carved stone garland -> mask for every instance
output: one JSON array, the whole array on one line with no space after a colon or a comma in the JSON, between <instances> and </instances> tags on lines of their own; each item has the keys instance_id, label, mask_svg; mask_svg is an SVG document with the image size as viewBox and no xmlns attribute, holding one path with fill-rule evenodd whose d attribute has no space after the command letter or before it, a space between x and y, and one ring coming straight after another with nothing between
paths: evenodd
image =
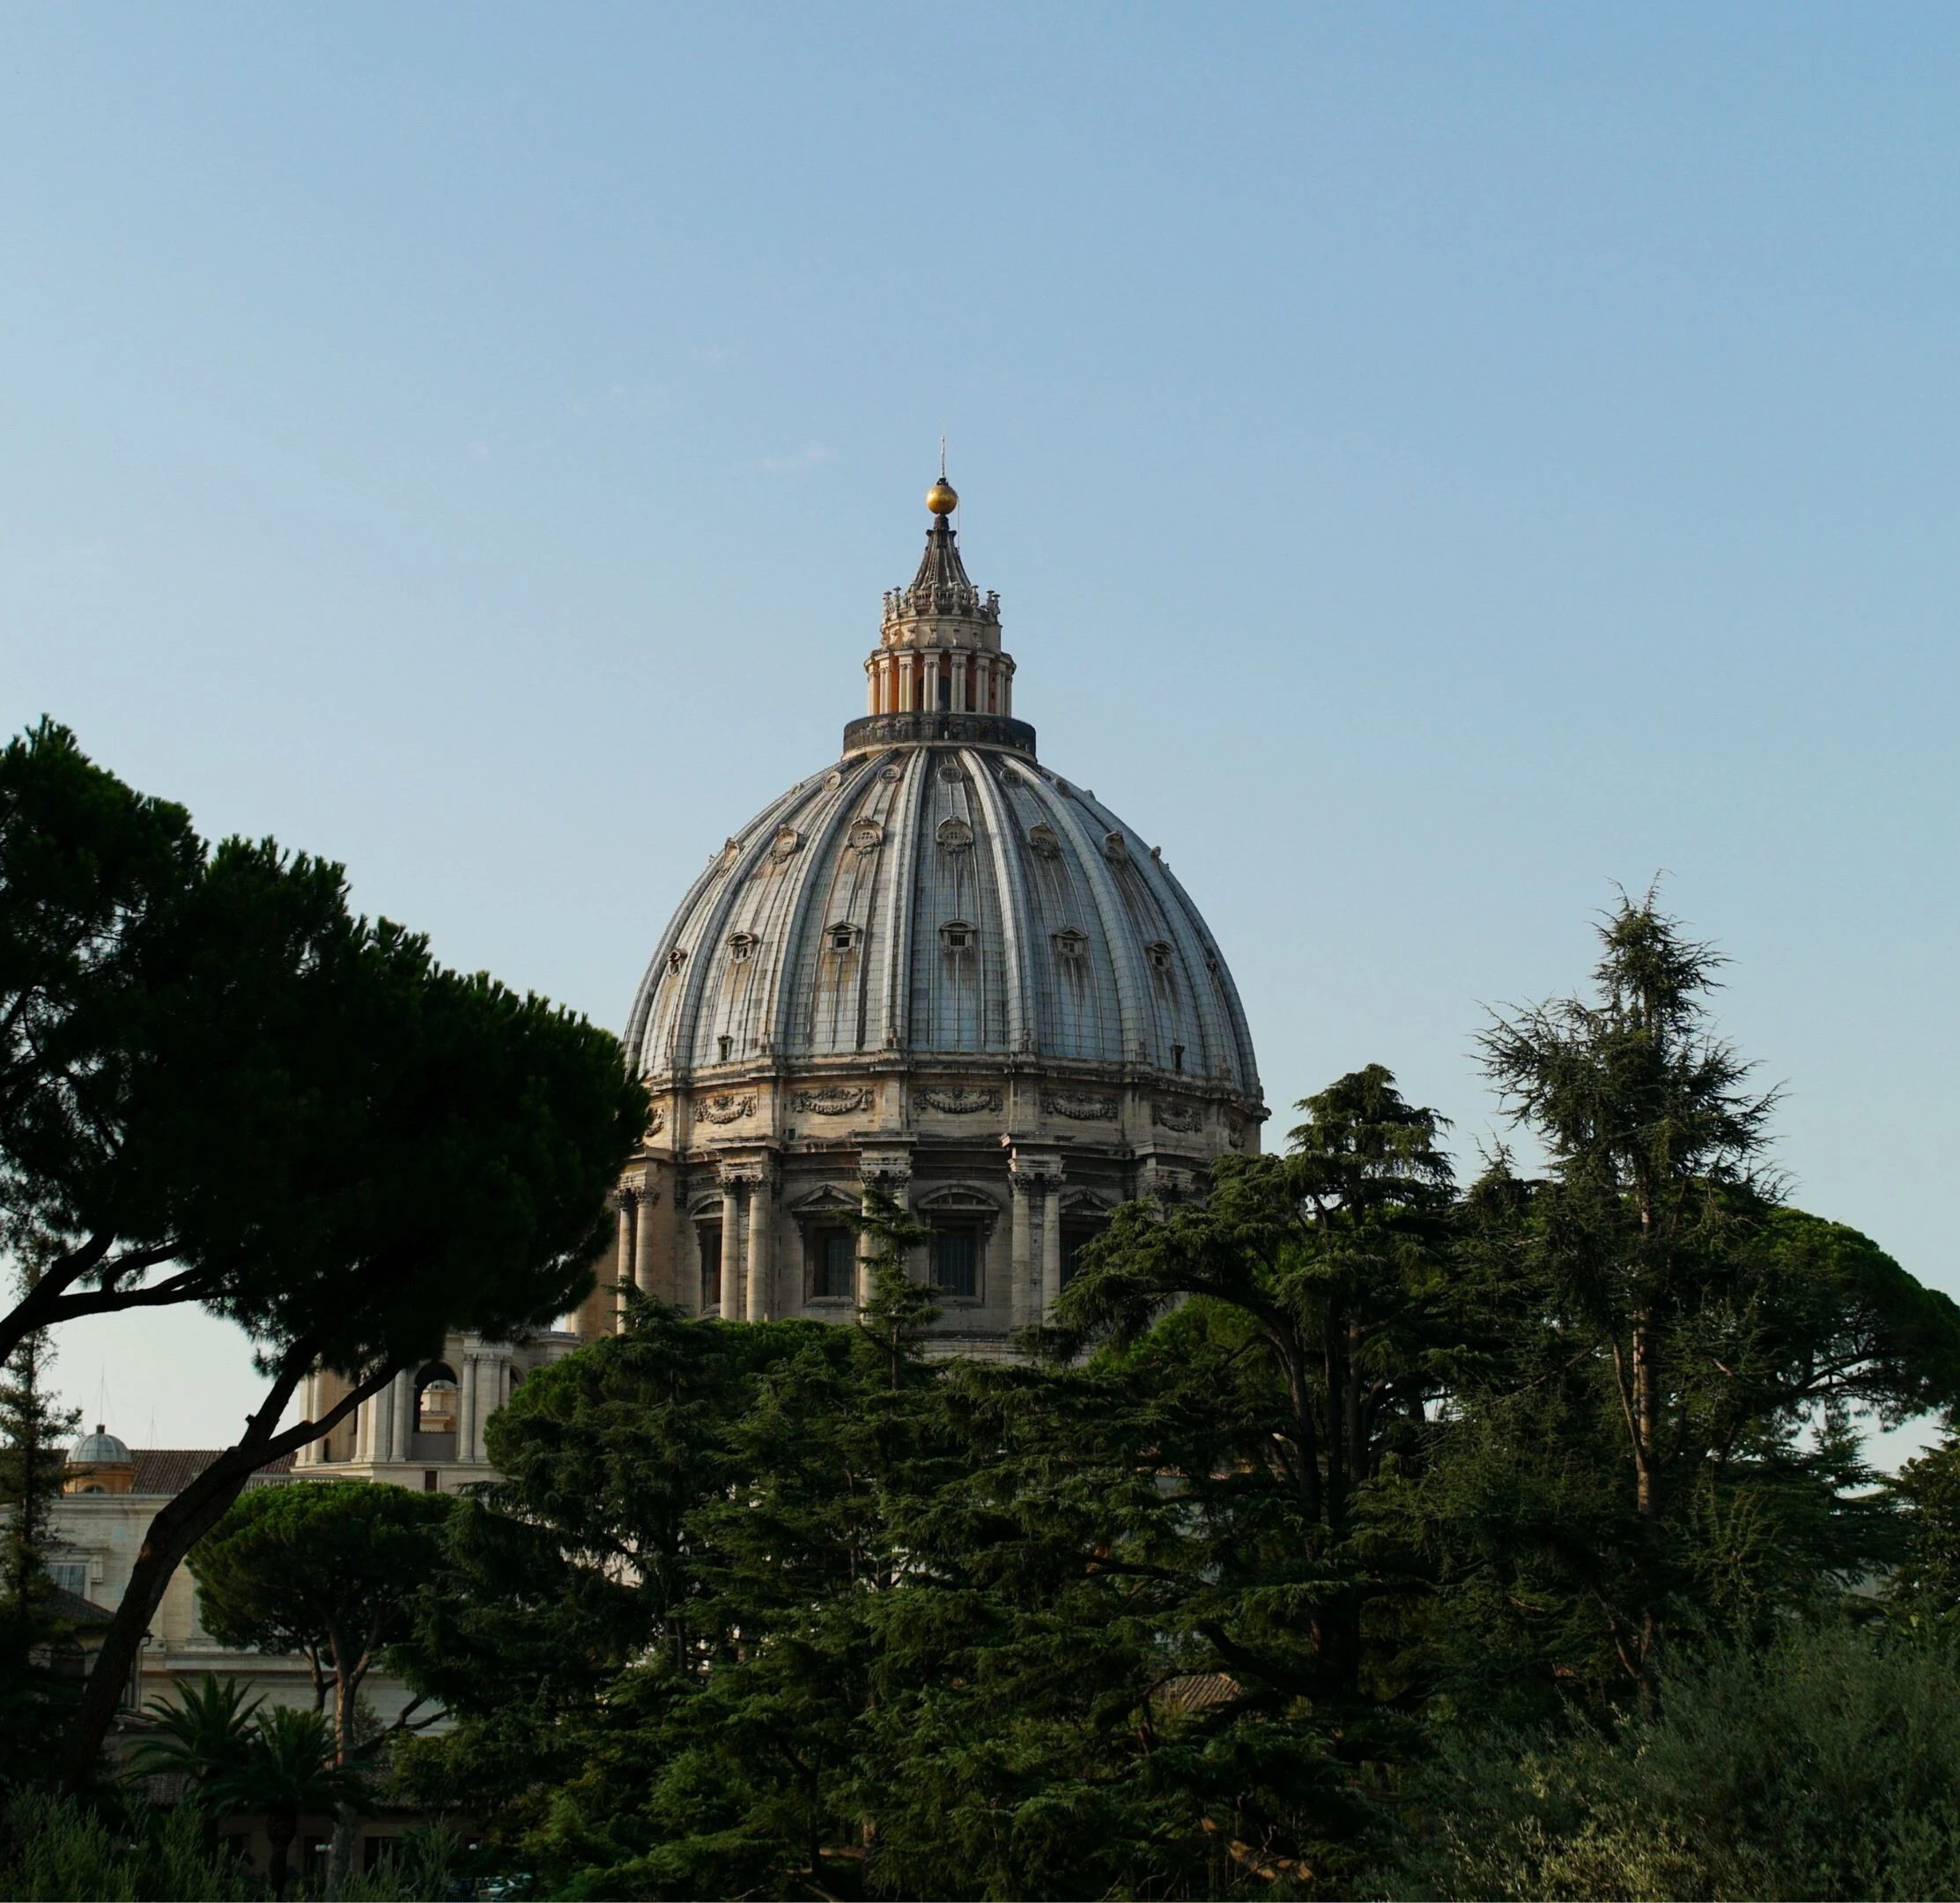
<instances>
[{"instance_id":1,"label":"carved stone garland","mask_svg":"<svg viewBox=\"0 0 1960 1903\"><path fill-rule=\"evenodd\" d=\"M1002 1100L998 1090L968 1088L943 1089L921 1088L917 1093L919 1102L927 1108L950 1114L961 1115L1000 1111Z\"/></svg>"}]
</instances>

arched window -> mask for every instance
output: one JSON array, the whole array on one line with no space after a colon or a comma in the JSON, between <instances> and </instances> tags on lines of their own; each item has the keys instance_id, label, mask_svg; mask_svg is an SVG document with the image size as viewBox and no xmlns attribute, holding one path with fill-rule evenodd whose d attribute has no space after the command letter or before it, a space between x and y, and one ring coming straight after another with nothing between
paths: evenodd
<instances>
[{"instance_id":1,"label":"arched window","mask_svg":"<svg viewBox=\"0 0 1960 1903\"><path fill-rule=\"evenodd\" d=\"M416 1392L415 1432L422 1433L455 1433L457 1425L457 1385L454 1372L446 1365L439 1362L425 1366L417 1377Z\"/></svg>"}]
</instances>

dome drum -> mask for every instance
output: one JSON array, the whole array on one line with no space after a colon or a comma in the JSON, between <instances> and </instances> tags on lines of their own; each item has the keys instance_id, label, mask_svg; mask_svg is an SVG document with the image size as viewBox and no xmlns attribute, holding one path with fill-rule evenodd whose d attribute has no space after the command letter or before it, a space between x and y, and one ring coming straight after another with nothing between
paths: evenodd
<instances>
[{"instance_id":1,"label":"dome drum","mask_svg":"<svg viewBox=\"0 0 1960 1903\"><path fill-rule=\"evenodd\" d=\"M1036 729L1027 722L990 714L913 711L870 715L849 721L844 730L844 751L846 757L882 747L936 742L995 747L1035 758Z\"/></svg>"}]
</instances>

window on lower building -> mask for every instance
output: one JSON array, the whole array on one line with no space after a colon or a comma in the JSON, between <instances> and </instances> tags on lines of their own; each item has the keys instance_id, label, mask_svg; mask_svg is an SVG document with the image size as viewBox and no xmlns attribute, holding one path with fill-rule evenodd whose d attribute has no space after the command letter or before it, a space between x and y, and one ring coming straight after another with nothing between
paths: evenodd
<instances>
[{"instance_id":1,"label":"window on lower building","mask_svg":"<svg viewBox=\"0 0 1960 1903\"><path fill-rule=\"evenodd\" d=\"M849 1299L855 1292L856 1236L851 1230L839 1226L829 1226L812 1230L810 1241L811 1295L815 1299Z\"/></svg>"},{"instance_id":2,"label":"window on lower building","mask_svg":"<svg viewBox=\"0 0 1960 1903\"><path fill-rule=\"evenodd\" d=\"M1062 1225L1061 1241L1061 1273L1062 1285L1066 1287L1074 1277L1081 1265L1082 1251L1100 1233L1100 1225L1084 1223L1069 1223L1065 1221Z\"/></svg>"},{"instance_id":3,"label":"window on lower building","mask_svg":"<svg viewBox=\"0 0 1960 1903\"><path fill-rule=\"evenodd\" d=\"M426 1492L433 1493L439 1491L439 1474L437 1470L425 1470L423 1477L423 1490Z\"/></svg>"},{"instance_id":4,"label":"window on lower building","mask_svg":"<svg viewBox=\"0 0 1960 1903\"><path fill-rule=\"evenodd\" d=\"M88 1564L84 1561L53 1561L46 1566L47 1573L54 1585L78 1596L85 1597L88 1581Z\"/></svg>"},{"instance_id":5,"label":"window on lower building","mask_svg":"<svg viewBox=\"0 0 1960 1903\"><path fill-rule=\"evenodd\" d=\"M935 1232L931 1246L931 1268L933 1285L943 1294L957 1299L973 1300L979 1296L980 1237L977 1227L964 1225L940 1229Z\"/></svg>"}]
</instances>

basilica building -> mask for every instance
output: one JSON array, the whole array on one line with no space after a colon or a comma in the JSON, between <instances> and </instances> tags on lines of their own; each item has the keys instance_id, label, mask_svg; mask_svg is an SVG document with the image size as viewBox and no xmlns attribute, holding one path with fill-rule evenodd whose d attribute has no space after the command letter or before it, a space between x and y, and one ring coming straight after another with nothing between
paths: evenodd
<instances>
[{"instance_id":1,"label":"basilica building","mask_svg":"<svg viewBox=\"0 0 1960 1903\"><path fill-rule=\"evenodd\" d=\"M1017 664L1003 647L1000 601L969 581L951 518L958 499L943 478L928 491L925 550L911 584L885 594L877 644L864 663L865 713L846 723L838 758L789 789L714 850L660 939L632 1005L624 1041L653 1099L647 1136L617 1191L618 1230L585 1307L562 1329L516 1345L459 1336L301 1455L296 1471L354 1474L443 1491L488 1476L483 1426L530 1371L616 1328L626 1286L695 1314L730 1319L853 1318L868 1289L854 1218L871 1188L887 1189L932 1231L912 1268L939 1294L938 1352L1000 1358L1060 1293L1077 1251L1122 1200L1187 1195L1218 1153L1257 1148L1264 1108L1247 1023L1220 947L1160 853L1094 795L1039 761L1034 727L1015 715ZM306 1399L316 1414L344 1390L323 1372Z\"/></svg>"}]
</instances>

